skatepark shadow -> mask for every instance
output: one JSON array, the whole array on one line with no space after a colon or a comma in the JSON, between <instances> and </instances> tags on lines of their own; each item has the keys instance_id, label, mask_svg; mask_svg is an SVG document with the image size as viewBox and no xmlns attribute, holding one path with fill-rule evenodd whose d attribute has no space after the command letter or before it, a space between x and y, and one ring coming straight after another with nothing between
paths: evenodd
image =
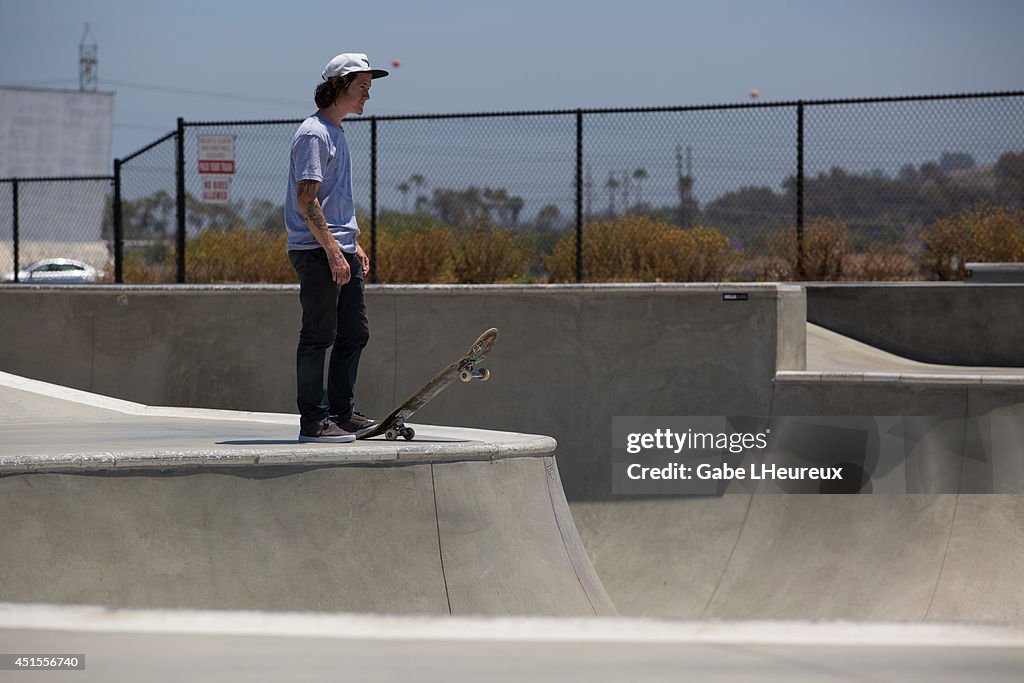
<instances>
[{"instance_id":1,"label":"skatepark shadow","mask_svg":"<svg viewBox=\"0 0 1024 683\"><path fill-rule=\"evenodd\" d=\"M461 439L453 439L435 438L431 439L421 438L414 438L413 440L407 441L403 439L397 440L391 443L428 444L450 444L471 443L471 440ZM389 443L386 439L379 438L364 439L362 443Z\"/></svg>"},{"instance_id":2,"label":"skatepark shadow","mask_svg":"<svg viewBox=\"0 0 1024 683\"><path fill-rule=\"evenodd\" d=\"M274 445L294 445L300 443L298 439L251 439L249 440L235 440L215 442L218 445L249 446Z\"/></svg>"},{"instance_id":3,"label":"skatepark shadow","mask_svg":"<svg viewBox=\"0 0 1024 683\"><path fill-rule=\"evenodd\" d=\"M249 439L247 440L232 440L215 442L216 445L247 446L280 445L297 445L303 443L296 439ZM470 443L470 440L460 439L449 439L437 438L433 439L417 438L409 442L401 441L398 443L431 444L447 444ZM386 439L378 439L376 438L363 440L364 443L385 443Z\"/></svg>"}]
</instances>

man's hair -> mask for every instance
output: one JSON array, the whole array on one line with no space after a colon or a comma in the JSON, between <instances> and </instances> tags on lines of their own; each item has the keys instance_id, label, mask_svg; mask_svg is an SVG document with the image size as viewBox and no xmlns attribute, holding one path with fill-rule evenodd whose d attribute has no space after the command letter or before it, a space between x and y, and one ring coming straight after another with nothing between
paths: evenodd
<instances>
[{"instance_id":1,"label":"man's hair","mask_svg":"<svg viewBox=\"0 0 1024 683\"><path fill-rule=\"evenodd\" d=\"M316 105L322 109L329 107L334 104L338 97L347 90L349 86L355 79L359 72L357 72L331 78L326 81L319 84L316 88L314 97Z\"/></svg>"}]
</instances>

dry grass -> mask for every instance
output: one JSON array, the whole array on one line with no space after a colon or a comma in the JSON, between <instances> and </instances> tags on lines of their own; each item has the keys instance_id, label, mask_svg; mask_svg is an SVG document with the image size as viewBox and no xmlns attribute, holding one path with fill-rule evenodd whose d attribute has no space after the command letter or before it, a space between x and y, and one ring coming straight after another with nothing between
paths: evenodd
<instances>
[{"instance_id":1,"label":"dry grass","mask_svg":"<svg viewBox=\"0 0 1024 683\"><path fill-rule=\"evenodd\" d=\"M704 227L682 229L664 222L641 216L630 216L611 221L595 223L584 227L583 266L585 280L611 282L661 281L688 282L724 280L736 260L736 253L728 239L716 229ZM576 264L575 233L567 233L556 245L546 263L552 282L575 282Z\"/></svg>"},{"instance_id":2,"label":"dry grass","mask_svg":"<svg viewBox=\"0 0 1024 683\"><path fill-rule=\"evenodd\" d=\"M498 283L514 281L529 262L531 251L525 240L508 231L493 226L461 231L457 235L449 228L441 226L424 226L399 230L380 229L378 235L376 273L378 282L397 283Z\"/></svg>"}]
</instances>

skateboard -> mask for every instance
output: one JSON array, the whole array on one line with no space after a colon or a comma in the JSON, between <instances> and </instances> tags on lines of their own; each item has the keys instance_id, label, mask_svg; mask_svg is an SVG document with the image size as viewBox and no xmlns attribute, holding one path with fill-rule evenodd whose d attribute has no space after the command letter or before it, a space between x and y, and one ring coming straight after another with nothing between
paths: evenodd
<instances>
[{"instance_id":1,"label":"skateboard","mask_svg":"<svg viewBox=\"0 0 1024 683\"><path fill-rule=\"evenodd\" d=\"M477 364L486 358L493 346L499 331L491 327L478 337L465 354L441 371L403 402L396 407L371 430L358 438L365 439L384 434L387 440L395 440L400 436L408 440L414 439L415 431L405 425L405 420L435 397L457 379L467 383L474 380L487 381L490 377L489 369L476 369Z\"/></svg>"}]
</instances>

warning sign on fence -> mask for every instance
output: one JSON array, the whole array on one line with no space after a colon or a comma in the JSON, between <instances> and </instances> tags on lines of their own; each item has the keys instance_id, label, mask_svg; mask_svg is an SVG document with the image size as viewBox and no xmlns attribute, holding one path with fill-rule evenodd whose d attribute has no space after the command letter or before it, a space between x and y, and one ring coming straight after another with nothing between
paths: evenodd
<instances>
[{"instance_id":1,"label":"warning sign on fence","mask_svg":"<svg viewBox=\"0 0 1024 683\"><path fill-rule=\"evenodd\" d=\"M230 191L231 177L235 172L235 135L197 135L198 151L198 171L203 177L202 201L212 203L228 203L230 199Z\"/></svg>"},{"instance_id":2,"label":"warning sign on fence","mask_svg":"<svg viewBox=\"0 0 1024 683\"><path fill-rule=\"evenodd\" d=\"M228 177L223 178L203 177L203 187L202 198L204 202L213 203L227 203L230 199L230 189L231 179Z\"/></svg>"}]
</instances>

